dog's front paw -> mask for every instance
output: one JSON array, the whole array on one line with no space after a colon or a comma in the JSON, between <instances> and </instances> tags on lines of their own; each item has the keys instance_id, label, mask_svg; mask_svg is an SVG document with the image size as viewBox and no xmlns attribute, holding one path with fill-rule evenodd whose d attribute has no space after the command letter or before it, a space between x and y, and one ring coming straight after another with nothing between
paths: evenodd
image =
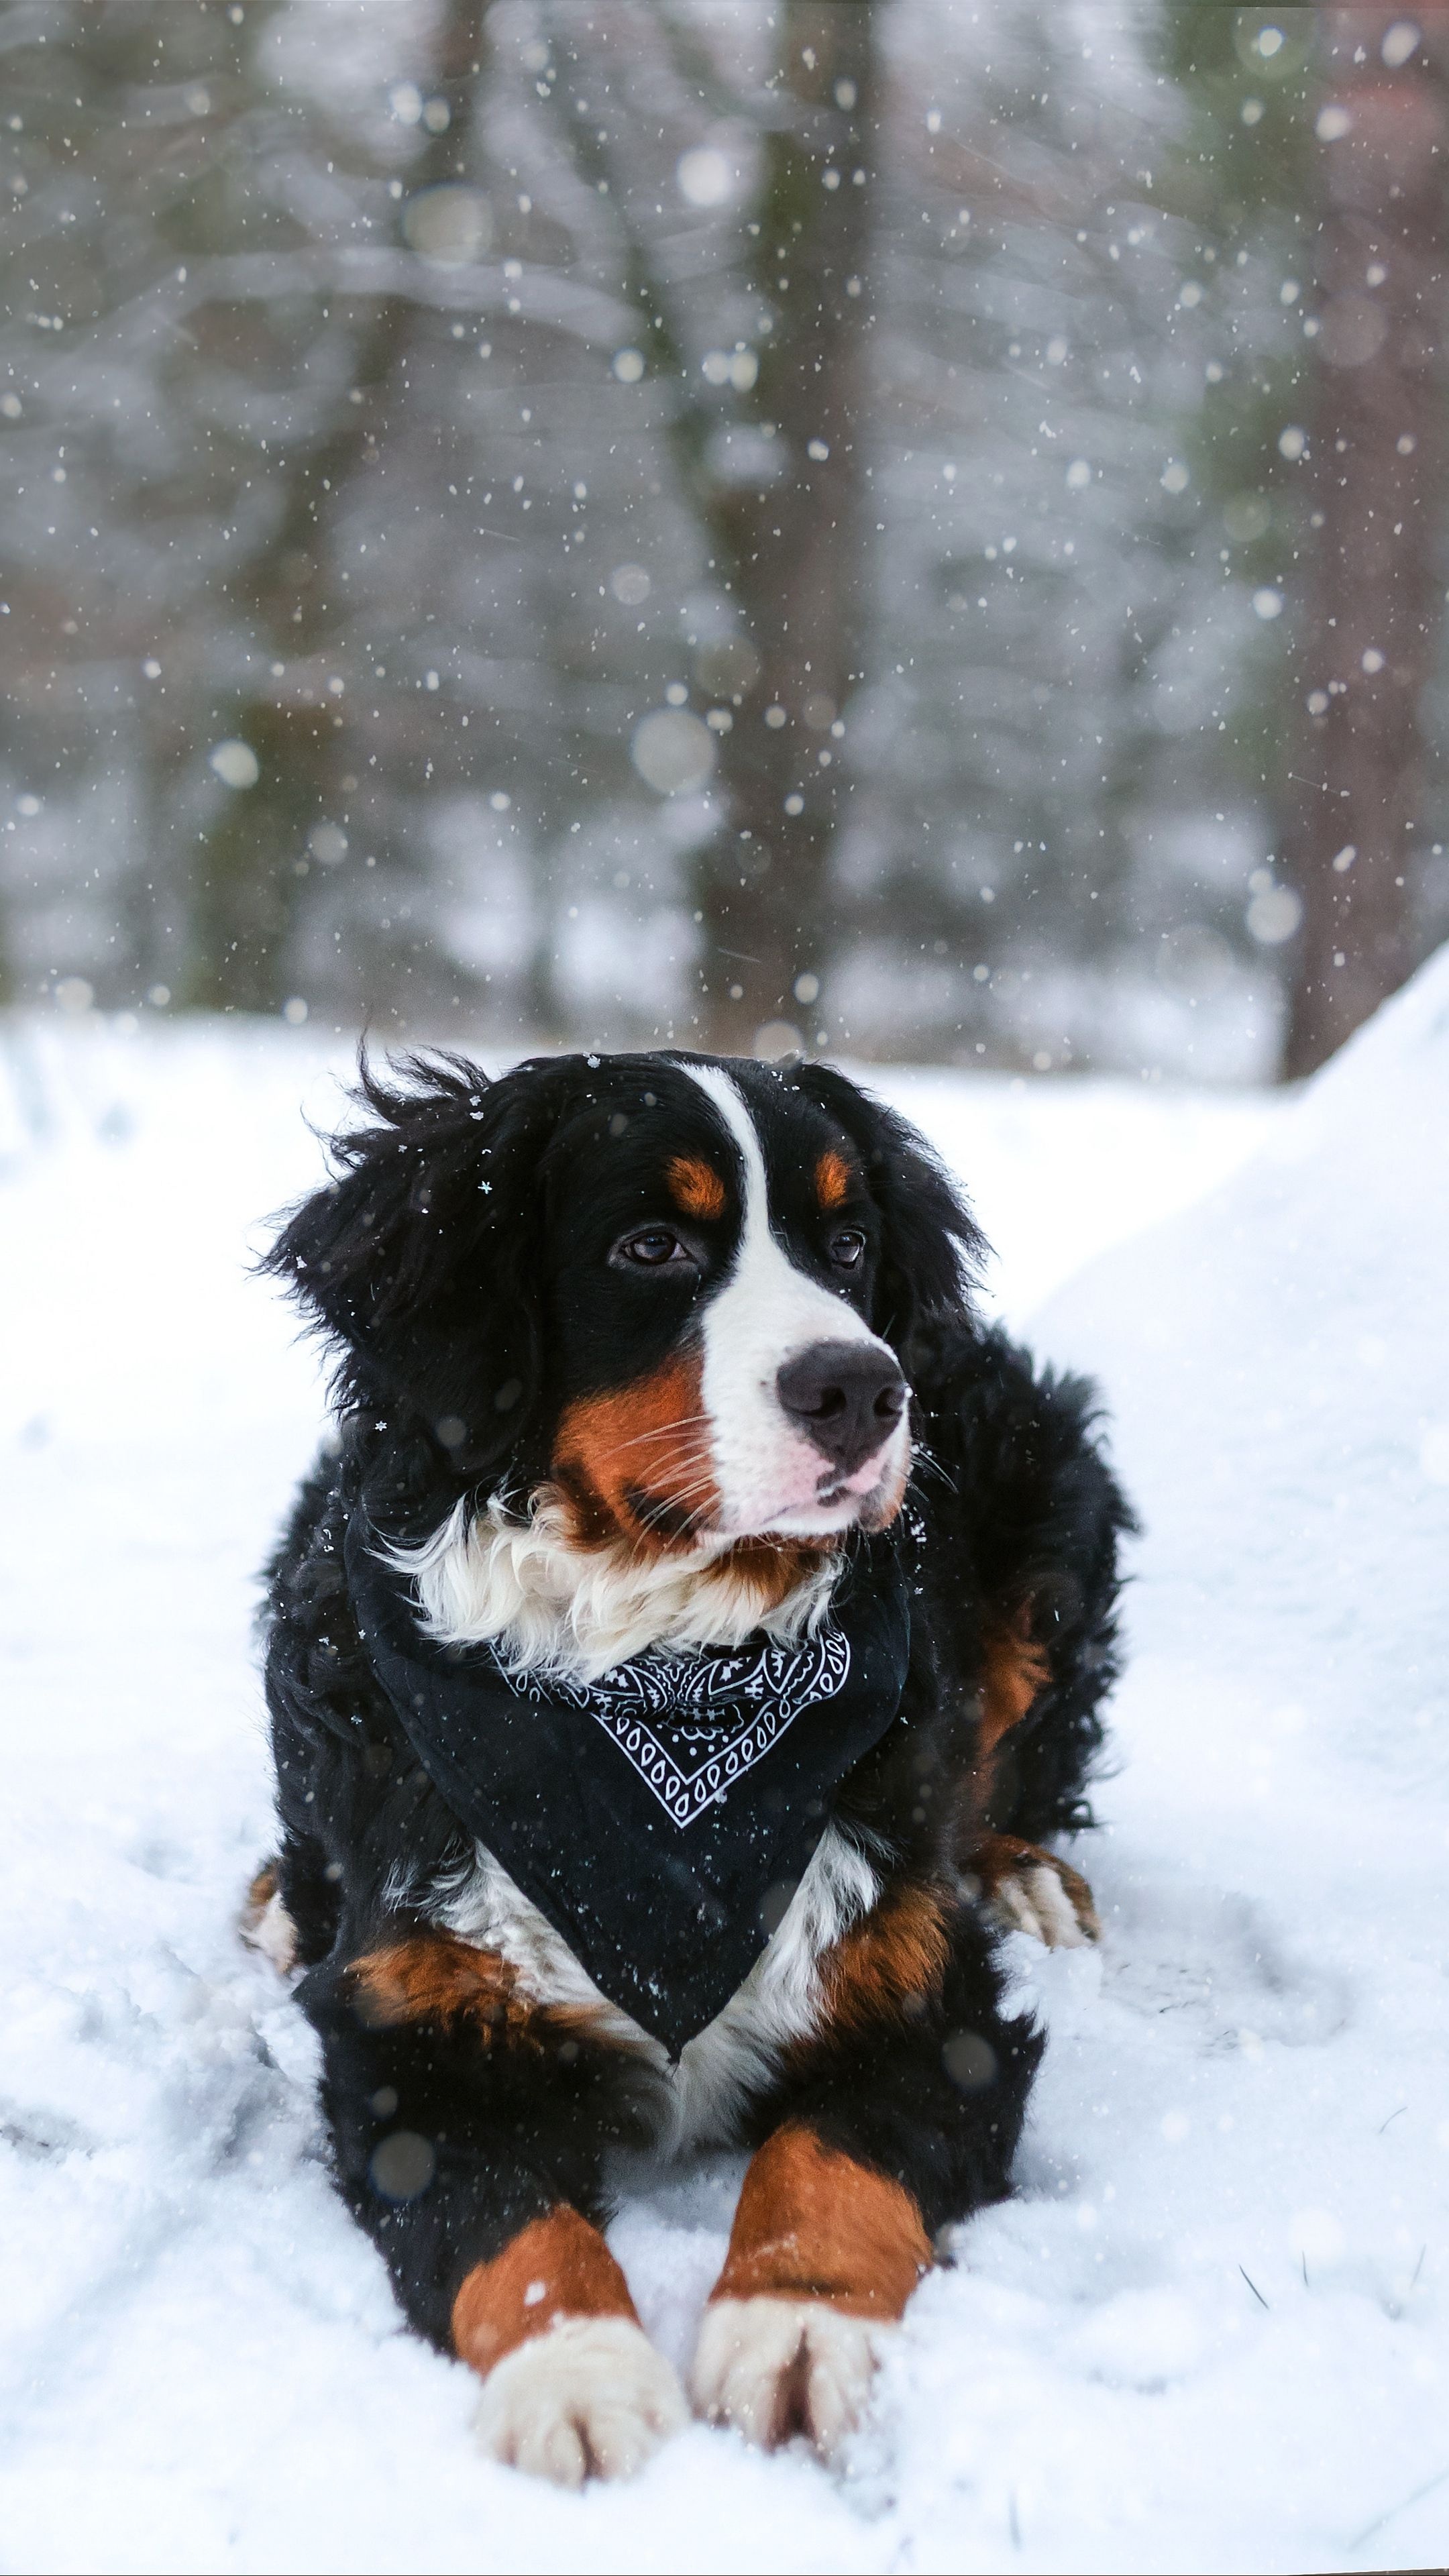
<instances>
[{"instance_id":1,"label":"dog's front paw","mask_svg":"<svg viewBox=\"0 0 1449 2576\"><path fill-rule=\"evenodd\" d=\"M986 1909L1003 1928L1023 1931L1050 1947L1081 1947L1100 1938L1100 1923L1089 1884L1083 1876L1060 1857L1012 1837L994 1834L983 1837L972 1866Z\"/></svg>"},{"instance_id":2,"label":"dog's front paw","mask_svg":"<svg viewBox=\"0 0 1449 2576\"><path fill-rule=\"evenodd\" d=\"M877 2363L883 2328L818 2300L757 2294L744 2299L720 2298L707 2309L691 2372L691 2392L697 2411L711 2421L732 2427L763 2448L772 2449L802 2433L824 2461L832 2461L862 2416Z\"/></svg>"},{"instance_id":3,"label":"dog's front paw","mask_svg":"<svg viewBox=\"0 0 1449 2576\"><path fill-rule=\"evenodd\" d=\"M493 2368L485 2382L477 2419L479 2443L497 2461L574 2488L590 2477L623 2478L636 2474L663 2442L684 2427L688 2414L677 2377L637 2324L622 2317L563 2318L545 2333L520 2344Z\"/></svg>"},{"instance_id":4,"label":"dog's front paw","mask_svg":"<svg viewBox=\"0 0 1449 2576\"><path fill-rule=\"evenodd\" d=\"M279 1976L289 1977L298 1963L298 1931L281 1895L277 1864L271 1861L256 1873L250 1884L240 1919L241 1937L247 1945L267 1957Z\"/></svg>"}]
</instances>

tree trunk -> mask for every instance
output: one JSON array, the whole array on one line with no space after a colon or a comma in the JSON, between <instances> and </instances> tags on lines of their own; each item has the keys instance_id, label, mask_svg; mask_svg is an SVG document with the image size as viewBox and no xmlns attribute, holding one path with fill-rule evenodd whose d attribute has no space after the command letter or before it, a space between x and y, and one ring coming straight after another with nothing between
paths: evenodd
<instances>
[{"instance_id":1,"label":"tree trunk","mask_svg":"<svg viewBox=\"0 0 1449 2576\"><path fill-rule=\"evenodd\" d=\"M843 811L845 745L835 732L860 667L864 573L864 346L870 318L867 266L878 76L872 0L787 0L780 82L788 116L768 138L753 282L777 319L763 343L750 416L774 435L753 441L762 470L743 483L712 475L704 495L711 530L759 668L720 750L726 820L704 861L701 895L708 943L703 970L712 1043L727 1051L751 1051L762 1023L794 1023L812 1040L828 1008L828 870L831 845Z\"/></svg>"},{"instance_id":2,"label":"tree trunk","mask_svg":"<svg viewBox=\"0 0 1449 2576\"><path fill-rule=\"evenodd\" d=\"M296 704L263 684L236 706L234 725L261 760L259 784L222 802L196 856L192 888L191 949L185 999L214 1007L269 1010L283 999L297 970L293 956L309 828L344 811L365 758L358 747L355 701ZM334 589L333 533L356 476L385 452L393 412L406 409L406 365L423 322L411 298L385 295L361 320L348 393L318 444L292 459L283 509L265 547L228 585L234 608L286 660L316 656L346 633L346 614ZM469 146L482 101L482 61L488 0L447 0L435 34L431 86L449 101L449 123L431 136L407 180L410 196L466 174Z\"/></svg>"},{"instance_id":3,"label":"tree trunk","mask_svg":"<svg viewBox=\"0 0 1449 2576\"><path fill-rule=\"evenodd\" d=\"M1317 539L1302 676L1309 722L1284 849L1285 872L1304 905L1284 1069L1288 1077L1310 1074L1401 984L1413 966L1407 895L1422 779L1418 705L1431 671L1441 605L1433 514L1443 458L1442 389L1437 363L1449 174L1442 37L1425 11L1426 38L1404 63L1383 60L1393 13L1375 8L1321 7L1320 36L1325 77L1318 127L1320 172L1318 385L1313 429Z\"/></svg>"}]
</instances>

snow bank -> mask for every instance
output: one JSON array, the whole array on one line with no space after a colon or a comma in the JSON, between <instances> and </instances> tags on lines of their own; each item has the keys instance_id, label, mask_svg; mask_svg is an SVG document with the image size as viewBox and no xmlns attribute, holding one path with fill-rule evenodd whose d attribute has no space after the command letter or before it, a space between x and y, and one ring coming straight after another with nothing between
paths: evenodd
<instances>
[{"instance_id":1,"label":"snow bank","mask_svg":"<svg viewBox=\"0 0 1449 2576\"><path fill-rule=\"evenodd\" d=\"M1087 1860L1109 1925L1102 1959L1042 1962L1053 2033L1024 2198L967 2247L967 2267L929 2292L964 2329L988 2316L1011 2347L1007 2388L969 2434L982 2481L1033 2486L1023 2562L1081 2567L1429 2566L1448 2556L1449 2005L1444 1900L1449 1843L1449 1361L1443 1285L1449 1245L1449 951L1268 1127L1256 1158L1184 1215L1102 1258L1055 1297L1034 1328L1044 1348L1098 1373L1112 1408L1117 1456L1147 1524L1130 1611L1133 1663L1115 1715L1118 1774L1099 1795L1111 1828ZM1054 2159L1078 2258L1041 2287L1029 2278ZM946 2336L932 2342L932 2384L945 2386ZM916 2381L905 2420L930 2420Z\"/></svg>"},{"instance_id":2,"label":"snow bank","mask_svg":"<svg viewBox=\"0 0 1449 2576\"><path fill-rule=\"evenodd\" d=\"M1107 1376L1120 1439L1151 1527L1151 1589L1138 1623L1144 1645L1192 1627L1212 1635L1215 1661L1276 1695L1312 1703L1339 1743L1409 1779L1449 1779L1445 1591L1449 1546L1449 954L1444 952L1328 1066L1236 1179L1179 1220L1079 1278L1040 1326L1053 1347Z\"/></svg>"},{"instance_id":3,"label":"snow bank","mask_svg":"<svg viewBox=\"0 0 1449 2576\"><path fill-rule=\"evenodd\" d=\"M13 1028L0 1037L0 1293L4 1315L1 1668L12 1830L0 1891L0 1961L10 2025L0 2088L0 2226L8 2254L0 2355L0 2563L14 2568L1347 2568L1442 2563L1449 2535L1445 2264L1449 2261L1444 1650L1438 1639L1449 1395L1437 1314L1449 1032L1449 959L1432 968L1298 1104L1212 1103L1116 1086L893 1075L887 1086L959 1161L1004 1257L1000 1300L1014 1318L1056 1284L1038 1339L1099 1369L1118 1415L1117 1450L1147 1515L1104 1833L1083 1853L1108 1920L1101 1957L1015 1949L1053 2030L1016 2202L964 2231L958 2267L924 2286L849 2478L694 2429L633 2488L559 2497L480 2461L468 2445L469 2381L401 2331L380 2267L325 2183L305 2028L233 1932L235 1902L267 1835L267 1783L248 1633L253 1572L317 1420L317 1371L278 1306L242 1276L248 1230L318 1169L298 1100L326 1115L327 1050L278 1029ZM723 2248L737 2169L728 2160L628 2204L613 2233L650 2327L680 2354Z\"/></svg>"}]
</instances>

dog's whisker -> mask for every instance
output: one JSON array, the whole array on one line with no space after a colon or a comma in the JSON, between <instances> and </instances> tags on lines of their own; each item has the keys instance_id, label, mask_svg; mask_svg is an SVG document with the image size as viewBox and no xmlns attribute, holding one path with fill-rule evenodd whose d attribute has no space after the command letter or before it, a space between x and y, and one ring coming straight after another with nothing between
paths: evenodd
<instances>
[{"instance_id":1,"label":"dog's whisker","mask_svg":"<svg viewBox=\"0 0 1449 2576\"><path fill-rule=\"evenodd\" d=\"M652 1531L663 1530L674 1536L693 1535L703 1519L703 1506L687 1506L681 1498L671 1496L659 1498L635 1516L643 1527Z\"/></svg>"},{"instance_id":2,"label":"dog's whisker","mask_svg":"<svg viewBox=\"0 0 1449 2576\"><path fill-rule=\"evenodd\" d=\"M712 1465L705 1465L703 1472L688 1476L671 1488L667 1495L660 1495L657 1500L669 1506L677 1506L694 1494L712 1494L715 1490L715 1479Z\"/></svg>"},{"instance_id":3,"label":"dog's whisker","mask_svg":"<svg viewBox=\"0 0 1449 2576\"><path fill-rule=\"evenodd\" d=\"M960 1491L956 1481L928 1449L918 1444L914 1451L912 1462L913 1469L919 1469L936 1476L953 1493Z\"/></svg>"},{"instance_id":4,"label":"dog's whisker","mask_svg":"<svg viewBox=\"0 0 1449 2576\"><path fill-rule=\"evenodd\" d=\"M713 1454L710 1446L702 1445L674 1460L653 1462L652 1469L647 1461L643 1469L644 1473L680 1472L685 1473L704 1467L713 1469Z\"/></svg>"},{"instance_id":5,"label":"dog's whisker","mask_svg":"<svg viewBox=\"0 0 1449 2576\"><path fill-rule=\"evenodd\" d=\"M688 1477L692 1471L704 1470L706 1477L713 1476L714 1464L711 1451L703 1448L691 1457L684 1458L677 1462L680 1472Z\"/></svg>"},{"instance_id":6,"label":"dog's whisker","mask_svg":"<svg viewBox=\"0 0 1449 2576\"><path fill-rule=\"evenodd\" d=\"M664 1513L683 1508L691 1496L712 1493L714 1480L710 1474L694 1479L667 1494L651 1497L651 1505L657 1512Z\"/></svg>"},{"instance_id":7,"label":"dog's whisker","mask_svg":"<svg viewBox=\"0 0 1449 2576\"><path fill-rule=\"evenodd\" d=\"M678 1432L709 1423L710 1417L706 1412L699 1412L635 1435L614 1444L604 1454L612 1457L629 1448L664 1439Z\"/></svg>"}]
</instances>

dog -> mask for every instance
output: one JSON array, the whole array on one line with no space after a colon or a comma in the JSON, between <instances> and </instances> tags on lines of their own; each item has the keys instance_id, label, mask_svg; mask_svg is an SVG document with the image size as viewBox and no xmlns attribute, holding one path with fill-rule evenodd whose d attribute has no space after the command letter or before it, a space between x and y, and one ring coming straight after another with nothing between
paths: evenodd
<instances>
[{"instance_id":1,"label":"dog","mask_svg":"<svg viewBox=\"0 0 1449 2576\"><path fill-rule=\"evenodd\" d=\"M604 2233L624 2158L727 2145L752 2153L688 2380L694 2411L768 2448L799 2434L830 2461L861 2418L874 2368L915 2287L971 2213L1005 2196L1042 2038L1004 2003L1003 1926L1066 1945L1098 1934L1088 1883L1046 1844L1092 1821L1083 1793L1115 1673L1119 1545L1132 1517L1099 1447L1092 1388L1042 1371L972 1311L984 1243L954 1183L912 1127L833 1068L667 1052L535 1058L493 1080L455 1055L360 1070L357 1124L333 1140L333 1180L293 1212L265 1259L336 1354L336 1431L303 1488L268 1576L265 1655L281 1842L250 1893L249 1932L287 1973L322 2047L321 2096L337 2185L382 2256L412 2327L481 2376L480 2439L495 2458L567 2483L632 2473L687 2417L685 2390L646 2337Z\"/></svg>"}]
</instances>

